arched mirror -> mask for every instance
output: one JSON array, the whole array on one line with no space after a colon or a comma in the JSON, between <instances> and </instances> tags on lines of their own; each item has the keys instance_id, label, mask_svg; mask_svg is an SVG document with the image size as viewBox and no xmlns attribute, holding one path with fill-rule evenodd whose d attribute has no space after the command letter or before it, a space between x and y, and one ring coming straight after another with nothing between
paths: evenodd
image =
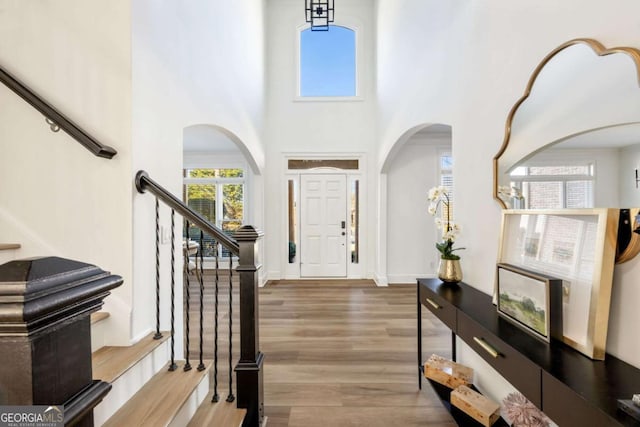
<instances>
[{"instance_id":1,"label":"arched mirror","mask_svg":"<svg viewBox=\"0 0 640 427\"><path fill-rule=\"evenodd\" d=\"M627 47L607 48L593 39L575 39L561 45L546 56L534 71L522 96L510 111L506 124L503 145L494 159L494 198L505 208L530 209L552 209L605 207L624 208L640 207L640 190L637 175L640 165L640 50Z\"/></svg>"}]
</instances>

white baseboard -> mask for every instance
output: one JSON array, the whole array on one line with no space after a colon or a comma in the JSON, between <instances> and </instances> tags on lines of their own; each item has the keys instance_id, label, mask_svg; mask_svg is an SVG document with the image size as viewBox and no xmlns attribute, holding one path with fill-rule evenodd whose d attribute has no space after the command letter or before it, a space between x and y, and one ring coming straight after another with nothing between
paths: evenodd
<instances>
[{"instance_id":1,"label":"white baseboard","mask_svg":"<svg viewBox=\"0 0 640 427\"><path fill-rule=\"evenodd\" d=\"M382 276L377 273L375 273L373 279L378 287L384 287L388 286L389 282L387 276Z\"/></svg>"},{"instance_id":2,"label":"white baseboard","mask_svg":"<svg viewBox=\"0 0 640 427\"><path fill-rule=\"evenodd\" d=\"M266 276L266 281L273 280L279 280L282 278L281 273L280 271L269 271Z\"/></svg>"},{"instance_id":3,"label":"white baseboard","mask_svg":"<svg viewBox=\"0 0 640 427\"><path fill-rule=\"evenodd\" d=\"M434 278L437 276L432 273L427 274L425 273L418 273L416 274L389 274L387 277L389 284L416 284L417 278Z\"/></svg>"}]
</instances>

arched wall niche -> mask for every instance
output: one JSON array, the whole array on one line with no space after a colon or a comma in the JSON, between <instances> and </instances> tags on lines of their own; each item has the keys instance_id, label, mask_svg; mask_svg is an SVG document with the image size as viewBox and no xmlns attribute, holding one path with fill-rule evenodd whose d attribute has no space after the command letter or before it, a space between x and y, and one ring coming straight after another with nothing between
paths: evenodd
<instances>
[{"instance_id":1,"label":"arched wall niche","mask_svg":"<svg viewBox=\"0 0 640 427\"><path fill-rule=\"evenodd\" d=\"M240 138L233 132L221 126L213 124L194 124L184 128L183 135L183 147L184 151L211 153L228 153L236 150L240 152L255 175L261 175L261 171L254 157L248 148Z\"/></svg>"},{"instance_id":2,"label":"arched wall niche","mask_svg":"<svg viewBox=\"0 0 640 427\"><path fill-rule=\"evenodd\" d=\"M452 129L450 125L437 123L427 123L425 122L412 127L403 132L396 140L387 153L384 153L382 157L380 172L384 174L388 172L389 167L398 153L407 142L418 135L428 135L437 136L451 140L451 135Z\"/></svg>"},{"instance_id":3,"label":"arched wall niche","mask_svg":"<svg viewBox=\"0 0 640 427\"><path fill-rule=\"evenodd\" d=\"M436 228L431 216L427 212L428 205L427 196L429 188L441 184L442 175L441 160L444 156L450 157L452 145L452 134L450 125L435 123L421 123L402 132L380 164L379 183L379 231L378 260L379 266L378 283L413 283L416 277L434 277L437 266L438 255L434 245L438 238Z\"/></svg>"}]
</instances>

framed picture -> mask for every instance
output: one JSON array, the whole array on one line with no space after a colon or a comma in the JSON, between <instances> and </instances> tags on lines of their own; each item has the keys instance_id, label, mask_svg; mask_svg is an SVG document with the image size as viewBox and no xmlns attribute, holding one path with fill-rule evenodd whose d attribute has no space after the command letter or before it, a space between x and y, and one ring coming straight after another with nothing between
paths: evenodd
<instances>
[{"instance_id":1,"label":"framed picture","mask_svg":"<svg viewBox=\"0 0 640 427\"><path fill-rule=\"evenodd\" d=\"M563 336L562 325L562 280L539 274L512 266L513 265L498 263L497 268L497 308L500 315L535 336L548 342L553 338L562 340Z\"/></svg>"},{"instance_id":2,"label":"framed picture","mask_svg":"<svg viewBox=\"0 0 640 427\"><path fill-rule=\"evenodd\" d=\"M563 342L591 358L604 360L607 334L619 212L615 209L598 208L594 209L530 210L503 210L502 229L498 258L498 263L508 264L517 268L563 280L562 305ZM498 299L497 291L494 300Z\"/></svg>"}]
</instances>

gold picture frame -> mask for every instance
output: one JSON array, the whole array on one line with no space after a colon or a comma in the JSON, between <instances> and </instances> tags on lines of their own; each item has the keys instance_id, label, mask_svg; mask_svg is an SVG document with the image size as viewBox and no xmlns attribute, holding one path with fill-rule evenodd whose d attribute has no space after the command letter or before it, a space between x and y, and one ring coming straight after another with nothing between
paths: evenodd
<instances>
[{"instance_id":1,"label":"gold picture frame","mask_svg":"<svg viewBox=\"0 0 640 427\"><path fill-rule=\"evenodd\" d=\"M564 342L592 359L603 360L605 356L610 303L615 259L619 210L603 208L590 209L532 210L502 210L502 229L498 257L498 262L562 279L563 283L563 300L562 304L563 334L562 338Z\"/></svg>"}]
</instances>

